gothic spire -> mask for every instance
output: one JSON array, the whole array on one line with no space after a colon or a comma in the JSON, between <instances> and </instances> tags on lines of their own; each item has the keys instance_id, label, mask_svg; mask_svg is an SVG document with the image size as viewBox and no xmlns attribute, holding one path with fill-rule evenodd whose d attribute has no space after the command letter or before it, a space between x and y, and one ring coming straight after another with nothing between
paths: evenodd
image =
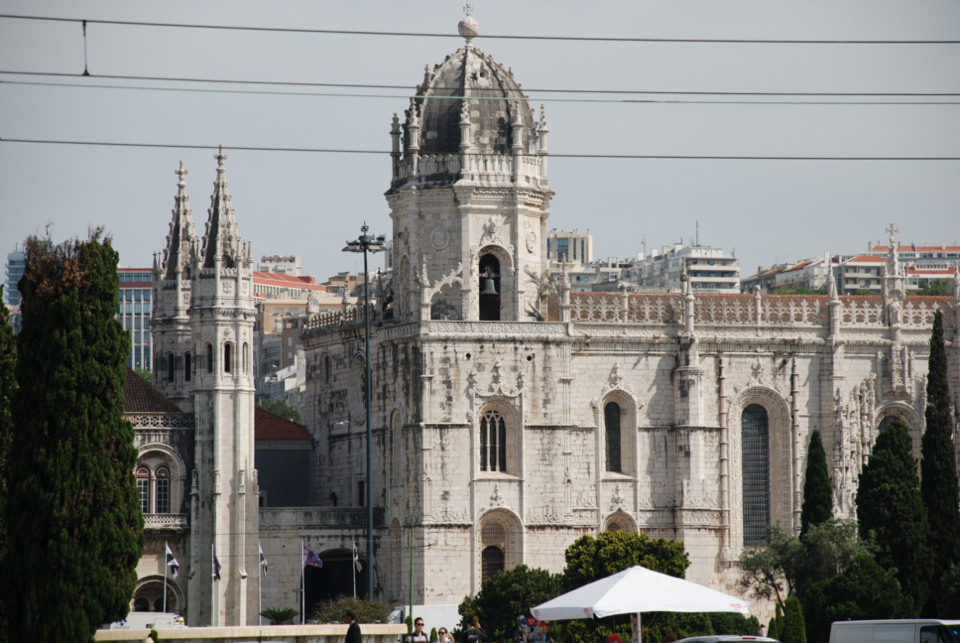
<instances>
[{"instance_id":1,"label":"gothic spire","mask_svg":"<svg viewBox=\"0 0 960 643\"><path fill-rule=\"evenodd\" d=\"M188 196L185 189L186 185L184 178L189 172L184 167L183 159L179 169L174 171L179 178L177 185L178 191L175 197L175 206L172 212L173 216L170 226L170 231L167 237L167 246L163 253L162 268L163 278L167 280L178 279L177 274L182 272L193 263L195 243L197 238Z\"/></svg>"},{"instance_id":2,"label":"gothic spire","mask_svg":"<svg viewBox=\"0 0 960 643\"><path fill-rule=\"evenodd\" d=\"M211 207L207 210L209 215L203 240L202 268L215 268L217 261L222 261L225 267L237 267L243 257L243 252L226 179L224 162L227 158L221 144L218 154L213 157L218 161L217 177L214 183L214 191L211 197Z\"/></svg>"}]
</instances>

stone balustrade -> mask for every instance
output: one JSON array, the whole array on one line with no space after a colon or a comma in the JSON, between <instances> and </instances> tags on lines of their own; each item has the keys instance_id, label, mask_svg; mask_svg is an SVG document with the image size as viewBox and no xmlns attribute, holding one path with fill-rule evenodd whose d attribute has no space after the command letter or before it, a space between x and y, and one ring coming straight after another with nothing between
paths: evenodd
<instances>
[{"instance_id":1,"label":"stone balustrade","mask_svg":"<svg viewBox=\"0 0 960 643\"><path fill-rule=\"evenodd\" d=\"M348 625L296 625L228 627L197 627L165 628L157 630L161 641L178 641L182 643L247 643L254 641L265 643L343 643ZM391 624L361 624L362 643L396 643L400 636L406 634L406 626ZM143 629L130 630L97 630L94 641L132 641L148 643L153 640L148 638L149 630Z\"/></svg>"},{"instance_id":2,"label":"stone balustrade","mask_svg":"<svg viewBox=\"0 0 960 643\"><path fill-rule=\"evenodd\" d=\"M174 530L187 529L189 526L187 514L145 514L144 519L145 523L144 528L148 530L154 529L165 530Z\"/></svg>"}]
</instances>

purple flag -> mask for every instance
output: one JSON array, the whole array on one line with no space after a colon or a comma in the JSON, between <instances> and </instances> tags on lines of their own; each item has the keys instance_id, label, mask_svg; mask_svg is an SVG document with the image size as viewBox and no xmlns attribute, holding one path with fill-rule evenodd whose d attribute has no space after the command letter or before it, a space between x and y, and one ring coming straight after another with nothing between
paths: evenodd
<instances>
[{"instance_id":1,"label":"purple flag","mask_svg":"<svg viewBox=\"0 0 960 643\"><path fill-rule=\"evenodd\" d=\"M321 568L323 567L323 563L319 556L311 549L307 545L303 545L303 565L307 565Z\"/></svg>"}]
</instances>

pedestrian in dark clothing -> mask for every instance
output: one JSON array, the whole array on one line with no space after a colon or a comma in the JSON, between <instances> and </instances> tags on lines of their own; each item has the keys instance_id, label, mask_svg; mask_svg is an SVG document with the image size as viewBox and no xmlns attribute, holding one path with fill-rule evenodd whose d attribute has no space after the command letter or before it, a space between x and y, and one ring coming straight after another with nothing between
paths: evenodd
<instances>
[{"instance_id":1,"label":"pedestrian in dark clothing","mask_svg":"<svg viewBox=\"0 0 960 643\"><path fill-rule=\"evenodd\" d=\"M361 643L361 631L359 625L356 621L356 614L354 610L347 610L345 617L345 622L349 624L344 643Z\"/></svg>"},{"instance_id":2,"label":"pedestrian in dark clothing","mask_svg":"<svg viewBox=\"0 0 960 643\"><path fill-rule=\"evenodd\" d=\"M468 622L468 626L463 635L463 643L479 643L480 639L485 639L487 635L480 627L480 625L475 618L471 618Z\"/></svg>"}]
</instances>

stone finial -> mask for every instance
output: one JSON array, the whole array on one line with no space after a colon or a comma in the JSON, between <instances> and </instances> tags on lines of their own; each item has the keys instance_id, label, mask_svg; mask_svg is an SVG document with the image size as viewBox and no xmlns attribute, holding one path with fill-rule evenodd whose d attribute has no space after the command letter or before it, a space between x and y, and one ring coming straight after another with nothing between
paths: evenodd
<instances>
[{"instance_id":1,"label":"stone finial","mask_svg":"<svg viewBox=\"0 0 960 643\"><path fill-rule=\"evenodd\" d=\"M219 152L214 157L218 162L218 171L224 171L224 162L229 157L223 153L223 148L222 143L219 147ZM182 167L182 160L181 165Z\"/></svg>"},{"instance_id":2,"label":"stone finial","mask_svg":"<svg viewBox=\"0 0 960 643\"><path fill-rule=\"evenodd\" d=\"M469 106L465 98L462 103L460 118L460 125L467 125L471 124L469 110Z\"/></svg>"},{"instance_id":3,"label":"stone finial","mask_svg":"<svg viewBox=\"0 0 960 643\"><path fill-rule=\"evenodd\" d=\"M899 232L899 228L892 223L891 222L885 230L889 235L889 242L891 250L895 251L896 247L896 237L895 235Z\"/></svg>"},{"instance_id":4,"label":"stone finial","mask_svg":"<svg viewBox=\"0 0 960 643\"><path fill-rule=\"evenodd\" d=\"M458 23L458 32L466 41L466 46L470 47L472 40L479 35L479 23L472 17L473 7L469 3L464 6L465 18Z\"/></svg>"},{"instance_id":5,"label":"stone finial","mask_svg":"<svg viewBox=\"0 0 960 643\"><path fill-rule=\"evenodd\" d=\"M181 158L180 162L180 166L178 170L175 170L175 174L179 176L178 187L183 189L186 185L184 178L189 172L184 167L184 162Z\"/></svg>"},{"instance_id":6,"label":"stone finial","mask_svg":"<svg viewBox=\"0 0 960 643\"><path fill-rule=\"evenodd\" d=\"M547 126L547 122L545 114L545 108L544 104L541 104L540 109L540 113L539 126L538 131L542 132L549 131Z\"/></svg>"}]
</instances>

